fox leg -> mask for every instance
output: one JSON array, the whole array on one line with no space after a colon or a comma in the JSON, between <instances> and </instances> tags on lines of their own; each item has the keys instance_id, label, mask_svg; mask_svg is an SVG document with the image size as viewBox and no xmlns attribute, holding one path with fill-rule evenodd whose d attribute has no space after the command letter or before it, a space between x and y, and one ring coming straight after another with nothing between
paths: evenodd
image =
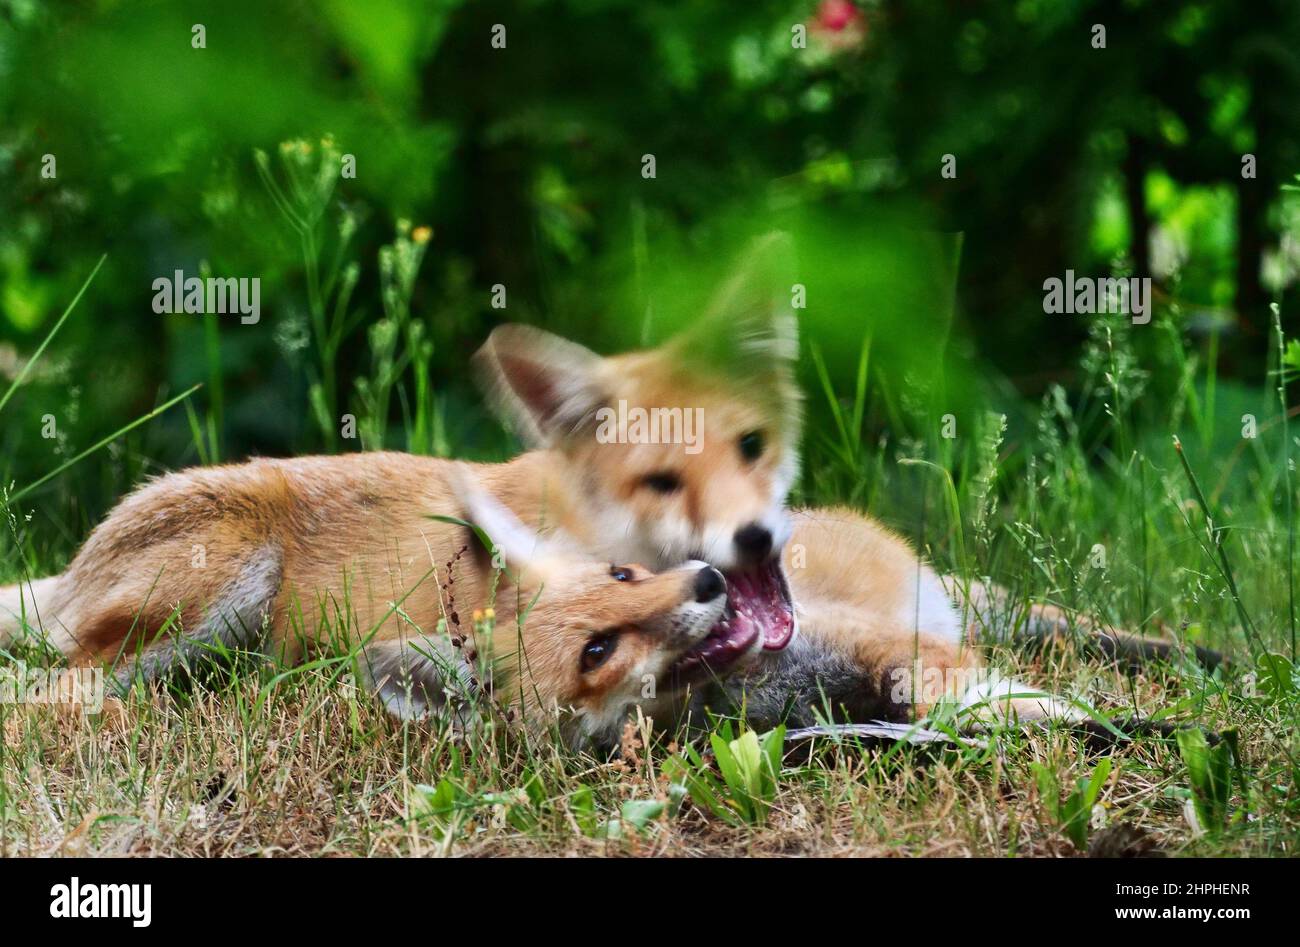
<instances>
[{"instance_id":1,"label":"fox leg","mask_svg":"<svg viewBox=\"0 0 1300 947\"><path fill-rule=\"evenodd\" d=\"M1078 719L1082 714L1067 701L1015 680L1006 678L987 666L974 647L934 636L919 635L900 630L862 641L858 651L858 660L866 666L884 667L892 686L888 696L891 707L898 708L886 720L920 720L929 717L936 704L944 700L954 700L966 722L1001 724L1050 719L1063 720Z\"/></svg>"},{"instance_id":2,"label":"fox leg","mask_svg":"<svg viewBox=\"0 0 1300 947\"><path fill-rule=\"evenodd\" d=\"M1004 677L988 666L973 643L940 635L918 633L908 628L896 628L858 637L854 642L854 657L863 668L883 668L892 685L889 695L891 706L906 710L909 704L911 713L893 712L886 720L925 719L941 700L955 700L960 711L978 722L999 724L1049 719L1069 720L1081 717L1081 712L1067 701L1016 680Z\"/></svg>"},{"instance_id":3,"label":"fox leg","mask_svg":"<svg viewBox=\"0 0 1300 947\"><path fill-rule=\"evenodd\" d=\"M446 636L417 635L415 639L409 637L378 640L364 646L357 657L358 677L361 683L378 696L387 711L400 720L419 720L431 717L446 717L457 731L467 729L477 718L481 688L467 660Z\"/></svg>"},{"instance_id":4,"label":"fox leg","mask_svg":"<svg viewBox=\"0 0 1300 947\"><path fill-rule=\"evenodd\" d=\"M247 650L259 646L281 584L283 569L281 554L275 548L259 546L223 566L214 565L207 579L209 591L193 582L189 588L178 570L148 575L156 562L168 560L149 550L123 556L109 564L81 561L63 575L33 583L37 594L34 607L27 607L28 624L75 666L106 666L114 684L123 686L135 679L154 680L217 651ZM0 603L12 612L7 596Z\"/></svg>"},{"instance_id":5,"label":"fox leg","mask_svg":"<svg viewBox=\"0 0 1300 947\"><path fill-rule=\"evenodd\" d=\"M259 550L241 566L213 600L197 608L157 606L132 616L140 646L131 654L130 623L121 641L125 647L112 657L114 683L123 688L134 680L152 681L161 679L174 670L191 667L220 653L255 651L263 646L283 577L281 556L267 547ZM165 635L155 634L172 616L182 616L182 627ZM188 628L183 620L187 614L192 616ZM123 627L120 612L115 627Z\"/></svg>"}]
</instances>

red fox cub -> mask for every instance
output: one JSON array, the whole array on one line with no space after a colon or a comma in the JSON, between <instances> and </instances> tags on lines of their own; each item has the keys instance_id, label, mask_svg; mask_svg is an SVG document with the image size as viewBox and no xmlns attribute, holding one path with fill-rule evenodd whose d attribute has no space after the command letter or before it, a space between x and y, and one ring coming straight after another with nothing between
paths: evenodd
<instances>
[{"instance_id":1,"label":"red fox cub","mask_svg":"<svg viewBox=\"0 0 1300 947\"><path fill-rule=\"evenodd\" d=\"M780 651L753 647L757 629L748 629L732 600L698 595L711 619L692 648L682 651L671 636L647 639L663 644L664 653L652 659L642 634L627 635L615 615L586 625L605 629L593 635L577 669L571 663L572 645L561 646L553 623L530 620L489 642L474 641L475 652L492 654L494 693L513 692L611 666L576 688L592 699L582 707L585 738L612 741L635 709L660 722L678 720L691 711L743 712L752 725L766 727L785 722L810 726L819 714L838 720L908 722L923 719L938 701L949 701L970 712L968 722L1079 718L1079 714L1065 702L989 672L962 630L958 612L935 574L919 562L907 544L867 518L847 510L793 512L794 532L785 556L802 634ZM492 546L533 576L544 572L557 588L572 586L564 571L595 568L567 558L551 563L556 541L538 538L487 492L468 485L461 489L467 516L492 538ZM696 590L723 589L723 577L710 569L697 573ZM639 567L623 567L620 578L634 584L650 579ZM563 703L523 700L524 709L564 709ZM634 660L619 656L628 648L636 649ZM629 597L618 603L631 608L637 600Z\"/></svg>"}]
</instances>

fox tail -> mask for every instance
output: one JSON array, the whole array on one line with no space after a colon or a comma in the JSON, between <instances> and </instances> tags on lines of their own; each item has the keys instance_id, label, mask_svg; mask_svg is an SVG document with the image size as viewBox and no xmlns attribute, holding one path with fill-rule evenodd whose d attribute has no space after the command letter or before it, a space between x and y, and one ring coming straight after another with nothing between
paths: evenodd
<instances>
[{"instance_id":1,"label":"fox tail","mask_svg":"<svg viewBox=\"0 0 1300 947\"><path fill-rule=\"evenodd\" d=\"M0 648L7 649L29 635L43 637L42 628L50 623L51 601L59 576L22 582L11 586L0 587Z\"/></svg>"}]
</instances>

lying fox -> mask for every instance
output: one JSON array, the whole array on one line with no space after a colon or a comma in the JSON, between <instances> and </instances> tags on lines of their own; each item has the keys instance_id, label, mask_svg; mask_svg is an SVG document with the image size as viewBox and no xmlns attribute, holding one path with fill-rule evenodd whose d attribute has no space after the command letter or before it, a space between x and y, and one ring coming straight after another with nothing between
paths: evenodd
<instances>
[{"instance_id":1,"label":"lying fox","mask_svg":"<svg viewBox=\"0 0 1300 947\"><path fill-rule=\"evenodd\" d=\"M500 565L513 575L497 593L496 689L529 706L569 708L578 735L606 733L638 702L650 713L670 716L690 687L745 670L771 679L835 661L847 664L859 713L888 717L924 715L930 702L923 671L978 668L952 598L907 545L864 518L836 511L789 515L784 502L797 473L800 402L792 368L797 354L792 314L753 289L764 284L751 270L733 278L696 331L650 351L602 358L580 346L519 325L498 328L476 359L498 403L534 449L505 464L477 465L389 453L258 461L167 475L126 498L92 534L64 573L0 591L0 647L25 630L41 636L76 664L108 664L117 680L153 679L214 651L271 651L287 662L301 660L342 624L365 677L395 714L417 717L446 705L449 691L476 686L452 637L479 649L462 619L463 609L488 601ZM660 438L599 437L601 410L619 404L702 410L708 426L696 453ZM943 695L976 702L1017 691L1018 684L985 680L974 686L943 685ZM429 517L447 512L483 527L497 549L481 548L470 529ZM1050 701L1020 702L1015 712L1037 717L1062 710ZM449 622L446 639L433 632L440 616ZM795 546L807 550L807 562L792 561ZM804 643L789 648L801 626Z\"/></svg>"}]
</instances>

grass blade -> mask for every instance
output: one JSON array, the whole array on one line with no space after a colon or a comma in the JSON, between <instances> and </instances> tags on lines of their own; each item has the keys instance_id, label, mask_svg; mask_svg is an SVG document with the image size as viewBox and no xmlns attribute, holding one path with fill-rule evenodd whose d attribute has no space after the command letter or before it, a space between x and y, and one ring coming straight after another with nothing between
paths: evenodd
<instances>
[{"instance_id":1,"label":"grass blade","mask_svg":"<svg viewBox=\"0 0 1300 947\"><path fill-rule=\"evenodd\" d=\"M59 319L51 329L32 356L23 366L0 401L0 410L2 410L17 389L23 382L31 369L43 353L50 342L70 316L107 258L106 252L101 257Z\"/></svg>"},{"instance_id":2,"label":"grass blade","mask_svg":"<svg viewBox=\"0 0 1300 947\"><path fill-rule=\"evenodd\" d=\"M158 416L176 404L188 397L200 388L202 384L197 384L163 404L104 438L91 447L72 458L36 481L18 490L7 499L10 504L15 503L41 486L56 477L88 456L96 452L123 435Z\"/></svg>"}]
</instances>

